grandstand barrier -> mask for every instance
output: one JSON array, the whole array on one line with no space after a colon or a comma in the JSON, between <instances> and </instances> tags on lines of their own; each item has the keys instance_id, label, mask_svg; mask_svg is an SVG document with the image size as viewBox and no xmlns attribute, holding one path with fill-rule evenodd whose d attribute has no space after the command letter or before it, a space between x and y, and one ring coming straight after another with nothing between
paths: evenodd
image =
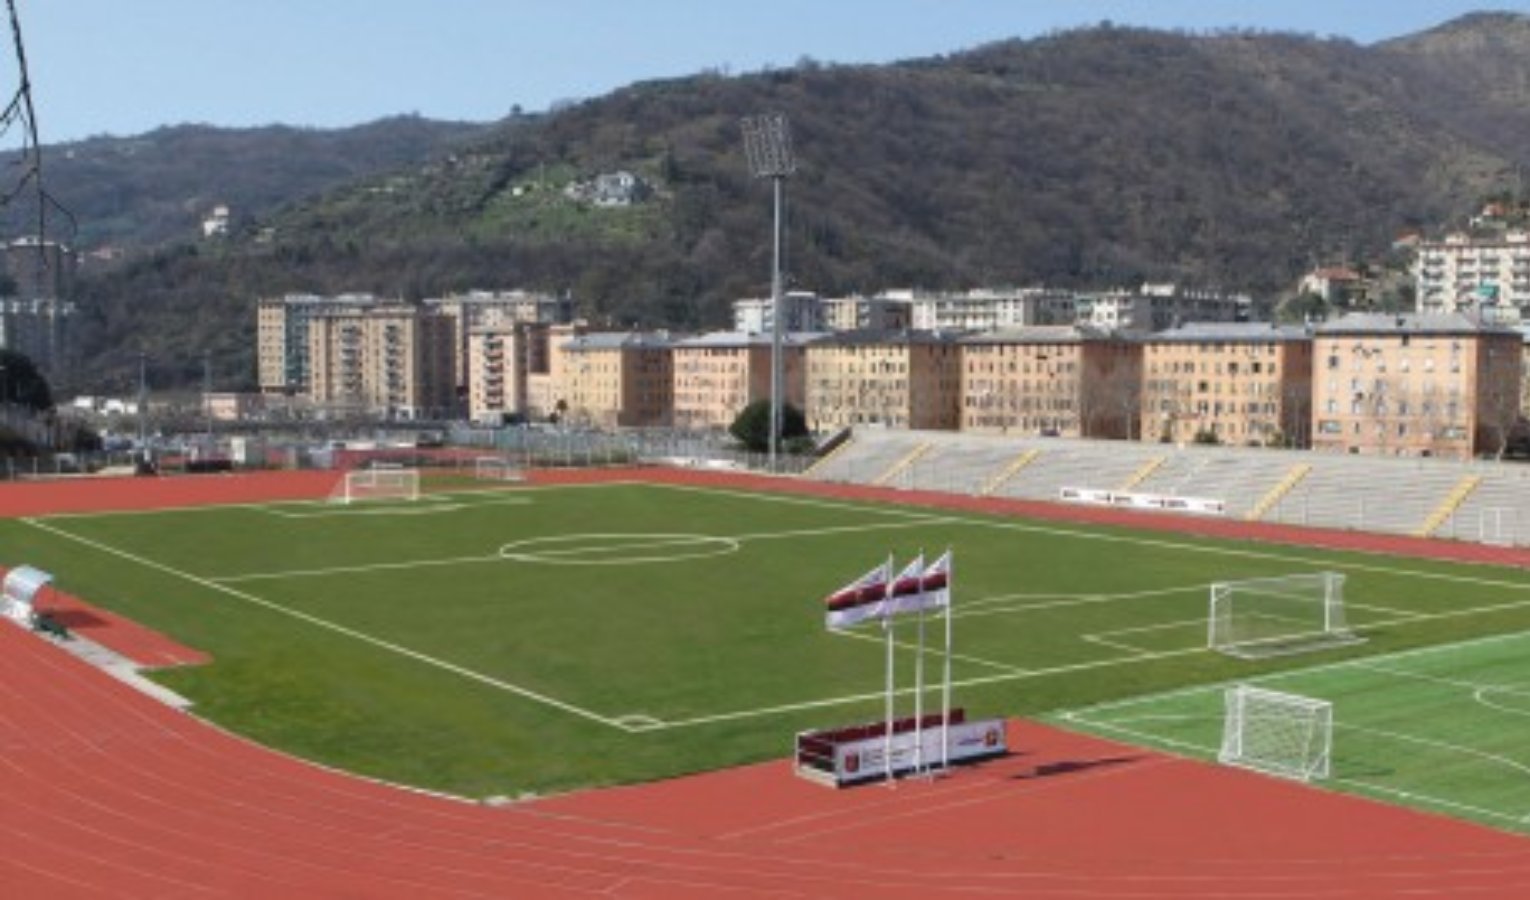
<instances>
[{"instance_id":1,"label":"grandstand barrier","mask_svg":"<svg viewBox=\"0 0 1530 900\"><path fill-rule=\"evenodd\" d=\"M1065 502L1139 509L1145 509L1211 515L1226 515L1226 503L1218 499L1070 487L1062 487L1059 492L1059 498Z\"/></svg>"},{"instance_id":2,"label":"grandstand barrier","mask_svg":"<svg viewBox=\"0 0 1530 900\"><path fill-rule=\"evenodd\" d=\"M948 745L943 748L942 741L947 732L941 713L927 714L917 721L911 716L893 720L891 744L891 766L886 765L889 742L886 721L803 732L796 735L794 751L795 772L805 779L836 788L885 779L889 768L894 777L914 772L922 761L927 765L946 757L951 764L968 763L1008 754L1003 719L966 720L964 709L950 710Z\"/></svg>"}]
</instances>

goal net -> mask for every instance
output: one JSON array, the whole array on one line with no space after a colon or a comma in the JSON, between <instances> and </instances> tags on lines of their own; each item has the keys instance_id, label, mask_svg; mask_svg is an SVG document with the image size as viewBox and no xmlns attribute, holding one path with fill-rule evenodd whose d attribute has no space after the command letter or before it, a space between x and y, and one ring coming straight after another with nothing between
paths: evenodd
<instances>
[{"instance_id":1,"label":"goal net","mask_svg":"<svg viewBox=\"0 0 1530 900\"><path fill-rule=\"evenodd\" d=\"M334 502L348 504L358 502L380 500L400 500L411 501L419 499L419 470L388 467L379 467L347 471L341 482L332 493L330 499Z\"/></svg>"},{"instance_id":2,"label":"goal net","mask_svg":"<svg viewBox=\"0 0 1530 900\"><path fill-rule=\"evenodd\" d=\"M508 459L501 457L477 457L474 462L474 477L479 480L520 482L524 480L524 473L520 467L511 463Z\"/></svg>"},{"instance_id":3,"label":"goal net","mask_svg":"<svg viewBox=\"0 0 1530 900\"><path fill-rule=\"evenodd\" d=\"M1253 659L1289 653L1303 652L1359 642L1363 639L1351 631L1346 622L1343 596L1344 576L1332 571L1217 583L1211 585L1208 633L1208 648L1240 658Z\"/></svg>"},{"instance_id":4,"label":"goal net","mask_svg":"<svg viewBox=\"0 0 1530 900\"><path fill-rule=\"evenodd\" d=\"M1244 685L1237 685L1226 689L1224 731L1218 758L1220 762L1303 781L1329 777L1331 764L1333 723L1332 703L1323 700Z\"/></svg>"}]
</instances>

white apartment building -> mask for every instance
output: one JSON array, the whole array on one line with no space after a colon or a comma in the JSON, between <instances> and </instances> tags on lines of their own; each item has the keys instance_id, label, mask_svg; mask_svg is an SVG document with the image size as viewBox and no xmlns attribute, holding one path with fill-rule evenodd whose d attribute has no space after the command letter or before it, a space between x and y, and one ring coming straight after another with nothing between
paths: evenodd
<instances>
[{"instance_id":1,"label":"white apartment building","mask_svg":"<svg viewBox=\"0 0 1530 900\"><path fill-rule=\"evenodd\" d=\"M907 298L879 295L870 297L854 295L840 298L826 298L821 301L823 323L826 330L832 332L861 330L890 331L911 328L911 304Z\"/></svg>"},{"instance_id":2,"label":"white apartment building","mask_svg":"<svg viewBox=\"0 0 1530 900\"><path fill-rule=\"evenodd\" d=\"M1464 233L1451 233L1442 240L1421 242L1414 264L1417 310L1420 314L1433 315L1460 312L1478 312L1492 321L1513 324L1530 318L1530 233L1519 230L1506 232L1491 238L1474 238Z\"/></svg>"},{"instance_id":3,"label":"white apartment building","mask_svg":"<svg viewBox=\"0 0 1530 900\"><path fill-rule=\"evenodd\" d=\"M1075 317L1076 299L1073 292L1044 288L1006 289L982 288L963 292L935 292L903 291L891 292L885 296L907 299L911 306L911 327L918 330L989 331L1039 325L1071 325Z\"/></svg>"},{"instance_id":4,"label":"white apartment building","mask_svg":"<svg viewBox=\"0 0 1530 900\"><path fill-rule=\"evenodd\" d=\"M1252 303L1247 295L1229 295L1206 291L1186 290L1172 284L1145 284L1136 290L1116 290L1078 295L1077 301L1077 324L1115 331L1154 332L1173 328L1185 322L1232 322L1248 320Z\"/></svg>"},{"instance_id":5,"label":"white apartment building","mask_svg":"<svg viewBox=\"0 0 1530 900\"><path fill-rule=\"evenodd\" d=\"M816 292L793 291L784 293L783 304L786 311L784 330L790 332L813 332L825 330L823 304ZM774 306L772 298L744 298L733 303L734 321L733 331L745 334L771 333L774 326Z\"/></svg>"}]
</instances>

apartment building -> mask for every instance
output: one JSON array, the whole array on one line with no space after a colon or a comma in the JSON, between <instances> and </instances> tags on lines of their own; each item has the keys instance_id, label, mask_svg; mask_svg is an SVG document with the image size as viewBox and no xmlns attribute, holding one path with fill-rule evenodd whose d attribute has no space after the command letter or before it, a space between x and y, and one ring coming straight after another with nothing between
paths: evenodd
<instances>
[{"instance_id":1,"label":"apartment building","mask_svg":"<svg viewBox=\"0 0 1530 900\"><path fill-rule=\"evenodd\" d=\"M3 249L4 270L14 284L14 297L23 300L58 300L68 297L77 279L78 269L78 254L67 245L54 241L25 237L8 242Z\"/></svg>"},{"instance_id":2,"label":"apartment building","mask_svg":"<svg viewBox=\"0 0 1530 900\"><path fill-rule=\"evenodd\" d=\"M1505 323L1517 323L1530 317L1530 232L1515 230L1498 233L1488 238L1477 238L1461 232L1446 235L1442 240L1420 242L1414 262L1417 310L1420 314L1447 314L1457 312L1478 312L1486 318Z\"/></svg>"},{"instance_id":3,"label":"apartment building","mask_svg":"<svg viewBox=\"0 0 1530 900\"><path fill-rule=\"evenodd\" d=\"M787 315L782 324L786 332L816 332L824 330L823 309L822 303L817 293L806 291L791 291L783 294L782 305ZM772 333L774 326L774 304L771 297L743 299L733 302L734 322L734 331L744 333Z\"/></svg>"},{"instance_id":4,"label":"apartment building","mask_svg":"<svg viewBox=\"0 0 1530 900\"><path fill-rule=\"evenodd\" d=\"M307 321L307 342L310 370L306 396L315 407L335 413L377 415L390 419L420 419L450 416L455 398L453 321L448 317L407 303L353 305Z\"/></svg>"},{"instance_id":5,"label":"apartment building","mask_svg":"<svg viewBox=\"0 0 1530 900\"><path fill-rule=\"evenodd\" d=\"M600 428L669 426L673 417L673 338L666 332L627 332L623 333L592 333L575 336L562 344L557 387L563 395L558 400L564 420L573 425Z\"/></svg>"},{"instance_id":6,"label":"apartment building","mask_svg":"<svg viewBox=\"0 0 1530 900\"><path fill-rule=\"evenodd\" d=\"M770 399L773 349L771 335L719 332L675 342L673 347L674 407L673 425L690 430L726 430L744 408L754 401ZM783 400L799 409L804 409L806 344L822 335L794 333L782 336Z\"/></svg>"},{"instance_id":7,"label":"apartment building","mask_svg":"<svg viewBox=\"0 0 1530 900\"><path fill-rule=\"evenodd\" d=\"M1037 325L1068 325L1075 321L1078 301L1072 292L1045 288L1008 289L982 288L963 292L897 292L889 296L906 296L911 307L912 328L919 330L954 330L987 331Z\"/></svg>"},{"instance_id":8,"label":"apartment building","mask_svg":"<svg viewBox=\"0 0 1530 900\"><path fill-rule=\"evenodd\" d=\"M1143 375L1139 435L1145 440L1187 443L1212 436L1219 443L1270 446L1307 446L1310 438L1313 338L1305 327L1254 323L1195 323L1141 337Z\"/></svg>"},{"instance_id":9,"label":"apartment building","mask_svg":"<svg viewBox=\"0 0 1530 900\"><path fill-rule=\"evenodd\" d=\"M870 297L857 295L837 298L825 298L820 302L823 328L828 331L881 330L901 330L911 327L911 309L909 300L879 295Z\"/></svg>"},{"instance_id":10,"label":"apartment building","mask_svg":"<svg viewBox=\"0 0 1530 900\"><path fill-rule=\"evenodd\" d=\"M1132 436L1140 387L1140 347L1134 342L1087 327L1065 325L1004 329L961 337L961 427L962 431L1077 437L1122 438Z\"/></svg>"},{"instance_id":11,"label":"apartment building","mask_svg":"<svg viewBox=\"0 0 1530 900\"><path fill-rule=\"evenodd\" d=\"M521 323L559 324L572 322L575 303L569 294L530 292L522 290L494 291L477 290L423 301L426 308L439 311L453 320L454 340L457 355L453 373L459 389L468 387L469 382L467 368L469 335L474 329Z\"/></svg>"},{"instance_id":12,"label":"apartment building","mask_svg":"<svg viewBox=\"0 0 1530 900\"><path fill-rule=\"evenodd\" d=\"M1522 379L1523 339L1516 330L1486 323L1471 313L1426 315L1355 314L1317 327L1313 351L1313 449L1361 454L1438 456L1463 459L1498 449L1518 415Z\"/></svg>"},{"instance_id":13,"label":"apartment building","mask_svg":"<svg viewBox=\"0 0 1530 900\"><path fill-rule=\"evenodd\" d=\"M257 362L259 385L262 393L294 396L305 394L309 389L312 369L309 335L310 323L331 316L347 316L377 305L379 301L371 294L358 293L326 297L304 294L290 294L279 297L259 299L257 303Z\"/></svg>"},{"instance_id":14,"label":"apartment building","mask_svg":"<svg viewBox=\"0 0 1530 900\"><path fill-rule=\"evenodd\" d=\"M806 349L807 366L805 412L810 428L824 430L866 425L911 429L958 429L960 422L961 375L959 346L953 333L912 330L893 332L866 331L833 333L809 344Z\"/></svg>"},{"instance_id":15,"label":"apartment building","mask_svg":"<svg viewBox=\"0 0 1530 900\"><path fill-rule=\"evenodd\" d=\"M1145 332L1162 331L1186 322L1233 322L1249 319L1252 299L1243 295L1230 295L1207 291L1185 289L1173 284L1145 284L1134 290L1115 290L1080 294L1077 298L1076 319L1078 324L1109 330Z\"/></svg>"},{"instance_id":16,"label":"apartment building","mask_svg":"<svg viewBox=\"0 0 1530 900\"><path fill-rule=\"evenodd\" d=\"M76 309L73 303L51 299L0 299L0 347L26 356L48 380L56 384L68 378L72 372L75 354L73 326Z\"/></svg>"}]
</instances>

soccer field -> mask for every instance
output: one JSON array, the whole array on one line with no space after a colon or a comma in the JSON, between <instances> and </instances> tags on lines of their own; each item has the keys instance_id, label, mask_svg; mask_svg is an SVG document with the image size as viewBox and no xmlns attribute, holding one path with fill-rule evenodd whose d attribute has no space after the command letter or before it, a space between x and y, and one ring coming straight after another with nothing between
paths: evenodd
<instances>
[{"instance_id":1,"label":"soccer field","mask_svg":"<svg viewBox=\"0 0 1530 900\"><path fill-rule=\"evenodd\" d=\"M1427 808L1512 830L1530 831L1530 755L1524 736L1530 725L1530 634L1521 632L1322 665L1249 679L1244 683L1330 702L1333 706L1332 773L1324 782L1336 789ZM1223 685L1210 685L1064 712L1056 718L1063 724L1195 756L1216 758L1223 725Z\"/></svg>"},{"instance_id":2,"label":"soccer field","mask_svg":"<svg viewBox=\"0 0 1530 900\"><path fill-rule=\"evenodd\" d=\"M1034 714L1496 633L1530 630L1530 578L1523 571L1208 540L793 496L639 484L610 484L431 494L416 502L290 503L0 521L7 562L26 562L54 572L61 587L213 654L209 666L158 672L156 679L194 700L198 714L270 745L352 771L471 796L507 795L651 778L786 755L795 730L881 717L884 640L876 627L838 634L824 629L822 598L893 554L897 562L954 549L955 702L980 715ZM1211 582L1320 571L1344 573L1349 621L1368 641L1342 650L1250 663L1204 650ZM900 711L913 710L914 625L899 622ZM1343 729L1338 735L1339 775L1350 763ZM926 681L935 682L941 660L930 651ZM940 646L940 623L930 621L930 646ZM1167 738L1202 745L1175 730Z\"/></svg>"}]
</instances>

